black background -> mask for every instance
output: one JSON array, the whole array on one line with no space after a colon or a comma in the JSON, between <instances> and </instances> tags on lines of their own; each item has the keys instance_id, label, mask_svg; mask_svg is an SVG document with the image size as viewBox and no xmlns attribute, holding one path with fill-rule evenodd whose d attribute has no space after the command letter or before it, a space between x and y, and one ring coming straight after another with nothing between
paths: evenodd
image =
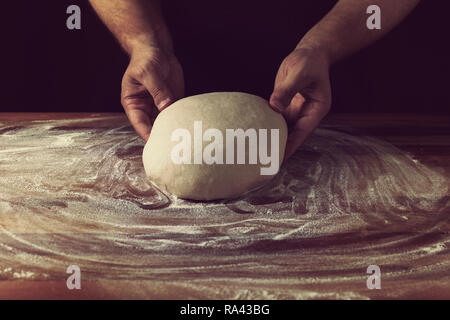
<instances>
[{"instance_id":1,"label":"black background","mask_svg":"<svg viewBox=\"0 0 450 320\"><path fill-rule=\"evenodd\" d=\"M129 59L86 1L41 0L37 1L12 1L2 4L2 99L0 111L29 111L94 112L121 111L120 98L121 78ZM334 5L335 1L323 0L261 1L246 0L210 1L186 1L163 0L166 20L174 40L176 53L184 68L187 95L216 91L243 91L269 98L277 68L305 33ZM449 21L450 7L445 0L424 0L400 26L374 45L336 64L331 71L333 94L332 112L397 112L450 113L450 92L448 76L450 70ZM80 5L82 12L82 30L71 31L66 28L66 8L72 4Z\"/></svg>"}]
</instances>

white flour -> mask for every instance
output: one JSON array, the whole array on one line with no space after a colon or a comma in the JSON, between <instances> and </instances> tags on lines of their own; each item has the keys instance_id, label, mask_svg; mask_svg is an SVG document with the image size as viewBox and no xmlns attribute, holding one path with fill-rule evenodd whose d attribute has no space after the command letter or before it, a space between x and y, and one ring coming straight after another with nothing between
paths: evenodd
<instances>
[{"instance_id":1,"label":"white flour","mask_svg":"<svg viewBox=\"0 0 450 320\"><path fill-rule=\"evenodd\" d=\"M349 134L331 129L319 129L284 167L281 172L269 185L241 199L212 203L191 202L172 198L153 188L145 176L141 161L143 143L123 120L112 117L83 120L35 121L14 127L0 123L0 279L65 279L65 267L71 264L79 264L86 279L139 279L161 281L188 281L191 290L206 290L201 281L223 281L217 289L211 288L203 292L213 298L301 298L326 297L363 298L367 296L354 288L364 288L366 267L371 264L383 265L384 277L391 280L426 279L448 279L450 242L448 217L450 210L448 177L443 173L427 167L392 145L373 138ZM295 289L300 285L312 284L327 284L322 291ZM343 282L349 289L338 294L330 288ZM415 290L410 284L400 290Z\"/></svg>"}]
</instances>

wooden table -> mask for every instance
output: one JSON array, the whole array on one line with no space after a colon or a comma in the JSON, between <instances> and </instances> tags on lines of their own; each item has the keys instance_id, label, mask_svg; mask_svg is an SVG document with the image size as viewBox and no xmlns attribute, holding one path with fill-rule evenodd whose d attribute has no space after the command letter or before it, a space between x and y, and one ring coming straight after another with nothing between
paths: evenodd
<instances>
[{"instance_id":1,"label":"wooden table","mask_svg":"<svg viewBox=\"0 0 450 320\"><path fill-rule=\"evenodd\" d=\"M450 115L388 114L331 114L323 122L320 129L285 167L283 175L270 187L254 196L239 201L203 204L178 201L163 195L146 184L140 162L143 142L136 138L123 114L17 113L0 113L0 299L127 299L311 299L450 298L450 255L450 178ZM78 263L74 257L79 257L82 273L82 290L67 290L65 266ZM380 264L382 275L382 290L370 290L365 287L366 269L369 264ZM373 213L365 206L363 197L373 196ZM306 193L302 176L311 179ZM64 170L59 161L74 162ZM119 173L108 178L108 169ZM89 162L88 155L101 155ZM335 178L319 177L325 173ZM134 181L127 188L119 186ZM145 197L155 199L146 204Z\"/></svg>"}]
</instances>

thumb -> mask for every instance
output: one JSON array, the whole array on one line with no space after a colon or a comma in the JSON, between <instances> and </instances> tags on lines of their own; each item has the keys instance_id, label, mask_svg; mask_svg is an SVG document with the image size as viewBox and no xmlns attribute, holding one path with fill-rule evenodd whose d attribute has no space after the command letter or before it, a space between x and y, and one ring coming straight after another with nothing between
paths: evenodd
<instances>
[{"instance_id":1,"label":"thumb","mask_svg":"<svg viewBox=\"0 0 450 320\"><path fill-rule=\"evenodd\" d=\"M169 87L166 82L157 71L154 71L148 74L141 80L143 84L153 98L155 104L160 112L174 102L174 96L171 89Z\"/></svg>"},{"instance_id":2,"label":"thumb","mask_svg":"<svg viewBox=\"0 0 450 320\"><path fill-rule=\"evenodd\" d=\"M287 108L295 95L297 91L295 90L293 86L284 84L276 87L273 92L270 98L270 105L280 111L282 111Z\"/></svg>"},{"instance_id":3,"label":"thumb","mask_svg":"<svg viewBox=\"0 0 450 320\"><path fill-rule=\"evenodd\" d=\"M285 77L280 77L280 74L277 75L275 83L274 90L270 98L270 105L278 110L282 111L288 107L296 94L301 91L304 87L308 85L308 81L302 74L301 70L296 71L292 71L287 73Z\"/></svg>"}]
</instances>

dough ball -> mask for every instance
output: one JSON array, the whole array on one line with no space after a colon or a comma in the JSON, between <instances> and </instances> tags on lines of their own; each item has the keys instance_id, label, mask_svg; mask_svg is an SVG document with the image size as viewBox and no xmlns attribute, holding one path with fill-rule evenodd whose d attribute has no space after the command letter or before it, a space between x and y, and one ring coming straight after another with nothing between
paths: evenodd
<instances>
[{"instance_id":1,"label":"dough ball","mask_svg":"<svg viewBox=\"0 0 450 320\"><path fill-rule=\"evenodd\" d=\"M187 97L176 102L161 112L155 120L149 139L143 151L143 162L146 174L157 187L181 198L199 200L208 200L234 198L263 185L273 178L278 171L284 155L287 137L287 126L283 116L272 110L266 100L250 94L235 92L216 92ZM235 135L231 140L231 133L237 133L240 128L244 134L243 143ZM267 153L260 154L265 147ZM263 137L266 130L266 139ZM230 139L226 138L229 133ZM190 145L188 139L190 135Z\"/></svg>"}]
</instances>

